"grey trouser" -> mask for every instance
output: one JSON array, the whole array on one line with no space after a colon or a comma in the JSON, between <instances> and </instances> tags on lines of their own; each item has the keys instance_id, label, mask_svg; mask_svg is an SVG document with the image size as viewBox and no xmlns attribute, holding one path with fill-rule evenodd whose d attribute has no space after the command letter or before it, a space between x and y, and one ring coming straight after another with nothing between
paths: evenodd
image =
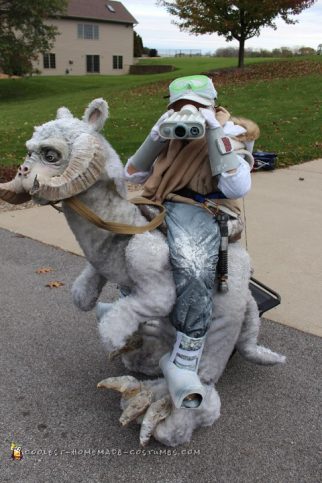
<instances>
[{"instance_id":1,"label":"grey trouser","mask_svg":"<svg viewBox=\"0 0 322 483\"><path fill-rule=\"evenodd\" d=\"M191 337L202 337L206 332L212 318L213 306L213 294L220 241L220 233L219 226L214 217L203 208L187 204L174 202L165 202L168 233L167 237L170 251L170 256L177 293L177 300L169 318L176 329Z\"/></svg>"}]
</instances>

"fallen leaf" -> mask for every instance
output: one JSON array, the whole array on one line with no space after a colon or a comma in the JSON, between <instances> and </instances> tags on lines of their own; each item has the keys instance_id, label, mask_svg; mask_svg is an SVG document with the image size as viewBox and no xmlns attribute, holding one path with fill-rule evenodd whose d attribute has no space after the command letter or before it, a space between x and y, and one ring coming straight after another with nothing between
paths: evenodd
<instances>
[{"instance_id":1,"label":"fallen leaf","mask_svg":"<svg viewBox=\"0 0 322 483\"><path fill-rule=\"evenodd\" d=\"M53 288L58 288L65 285L63 284L65 283L58 281L53 281L46 284L46 287Z\"/></svg>"},{"instance_id":2,"label":"fallen leaf","mask_svg":"<svg viewBox=\"0 0 322 483\"><path fill-rule=\"evenodd\" d=\"M54 271L54 269L50 267L42 267L40 268L35 271L37 274L41 274L48 273Z\"/></svg>"}]
</instances>

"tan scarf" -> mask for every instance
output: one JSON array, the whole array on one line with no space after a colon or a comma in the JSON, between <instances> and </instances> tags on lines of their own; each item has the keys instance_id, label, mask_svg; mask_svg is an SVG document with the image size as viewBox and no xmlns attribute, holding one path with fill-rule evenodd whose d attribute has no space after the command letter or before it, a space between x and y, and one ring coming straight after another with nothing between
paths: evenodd
<instances>
[{"instance_id":1,"label":"tan scarf","mask_svg":"<svg viewBox=\"0 0 322 483\"><path fill-rule=\"evenodd\" d=\"M207 142L206 137L200 139L191 141L185 141L175 139L170 141L166 150L159 155L154 165L153 172L144 185L143 196L163 202L169 193L176 191L188 186L192 179L197 176L201 170L203 165L209 165L209 161ZM216 117L223 127L230 117L230 113L223 108L217 108L216 113ZM209 174L211 175L209 166Z\"/></svg>"}]
</instances>

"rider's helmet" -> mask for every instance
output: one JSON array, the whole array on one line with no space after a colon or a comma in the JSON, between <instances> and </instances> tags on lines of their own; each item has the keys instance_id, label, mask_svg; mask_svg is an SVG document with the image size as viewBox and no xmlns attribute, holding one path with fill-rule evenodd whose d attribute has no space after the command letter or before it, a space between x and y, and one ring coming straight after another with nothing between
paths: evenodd
<instances>
[{"instance_id":1,"label":"rider's helmet","mask_svg":"<svg viewBox=\"0 0 322 483\"><path fill-rule=\"evenodd\" d=\"M216 90L210 78L204 75L194 75L192 76L180 77L171 82L169 86L170 102L168 107L177 101L183 99L197 102L207 107L210 106L214 107L217 96Z\"/></svg>"}]
</instances>

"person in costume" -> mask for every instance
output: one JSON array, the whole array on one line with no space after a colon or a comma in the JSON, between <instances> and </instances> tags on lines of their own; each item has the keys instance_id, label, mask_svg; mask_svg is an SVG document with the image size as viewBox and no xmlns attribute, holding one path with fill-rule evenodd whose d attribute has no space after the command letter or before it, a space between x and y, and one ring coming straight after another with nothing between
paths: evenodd
<instances>
[{"instance_id":1,"label":"person in costume","mask_svg":"<svg viewBox=\"0 0 322 483\"><path fill-rule=\"evenodd\" d=\"M254 141L259 135L258 127L251 121L234 122L224 108L215 106L217 93L211 79L203 75L180 77L169 84L170 102L166 113L162 115L138 150L127 162L125 168L125 177L129 182L144 184L143 196L163 203L166 208L167 236L177 298L169 319L176 329L176 340L172 352L164 355L160 361L160 366L166 380L173 403L178 408L198 408L206 394L198 375L198 368L208 327L212 319L213 307L213 292L216 282L216 269L221 236L217 218L200 200L212 200L212 204L233 218L240 215L239 198L244 197L251 187L252 150ZM161 137L159 128L174 112L178 112L187 104L195 106L206 122L206 132L204 137L192 140L180 139L165 139Z\"/></svg>"}]
</instances>

